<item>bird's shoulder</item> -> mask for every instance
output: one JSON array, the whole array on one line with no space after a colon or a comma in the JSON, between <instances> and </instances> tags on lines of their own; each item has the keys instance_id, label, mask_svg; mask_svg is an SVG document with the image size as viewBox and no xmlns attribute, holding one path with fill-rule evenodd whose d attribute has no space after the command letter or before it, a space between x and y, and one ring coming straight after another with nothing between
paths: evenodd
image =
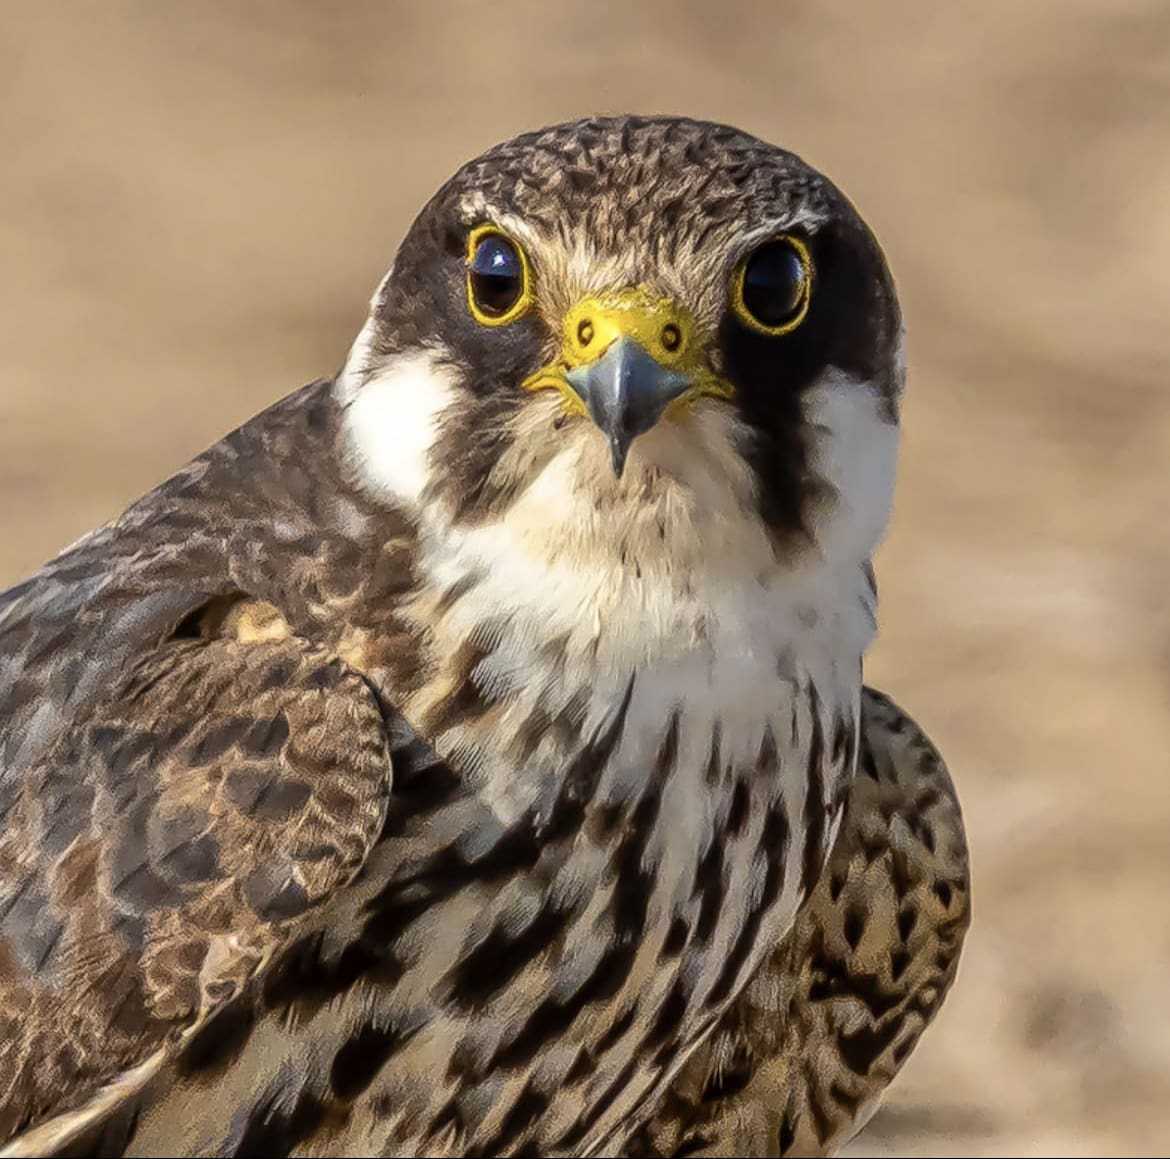
<instances>
[{"instance_id":1,"label":"bird's shoulder","mask_svg":"<svg viewBox=\"0 0 1170 1159\"><path fill-rule=\"evenodd\" d=\"M172 636L188 634L190 625L210 608L248 602L273 604L304 638L333 647L347 626L380 629L411 582L413 529L394 511L375 504L347 481L336 451L338 411L331 380L318 380L276 401L215 443L103 525L90 532L0 595L0 738L0 782L16 782L61 730L82 717L121 674ZM407 641L394 632L395 647L403 653Z\"/></svg>"},{"instance_id":2,"label":"bird's shoulder","mask_svg":"<svg viewBox=\"0 0 1170 1159\"><path fill-rule=\"evenodd\" d=\"M199 1030L359 871L382 829L391 787L388 723L379 698L363 676L315 645L253 615L239 618L234 632L210 638L175 639L138 657L121 682L70 724L25 775L2 782L4 825L0 838L0 1139L43 1125L20 1145L47 1147L59 1131L73 1131L89 1112L104 1114L112 1092L148 1080L152 1069L180 1050L199 1050Z\"/></svg>"}]
</instances>

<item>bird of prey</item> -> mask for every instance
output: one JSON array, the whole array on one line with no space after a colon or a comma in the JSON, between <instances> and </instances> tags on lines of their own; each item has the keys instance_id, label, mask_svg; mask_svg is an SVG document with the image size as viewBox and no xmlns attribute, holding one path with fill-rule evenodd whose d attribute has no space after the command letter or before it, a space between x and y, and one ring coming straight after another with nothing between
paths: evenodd
<instances>
[{"instance_id":1,"label":"bird of prey","mask_svg":"<svg viewBox=\"0 0 1170 1159\"><path fill-rule=\"evenodd\" d=\"M876 629L873 556L890 516L904 374L901 310L882 250L844 194L795 155L729 127L676 117L588 119L520 135L467 163L431 198L408 231L339 372L278 401L0 599L0 1156L525 1156L808 1155L832 1153L864 1123L949 991L969 922L968 864L960 808L944 761L912 718L863 681L863 659Z\"/></svg>"}]
</instances>

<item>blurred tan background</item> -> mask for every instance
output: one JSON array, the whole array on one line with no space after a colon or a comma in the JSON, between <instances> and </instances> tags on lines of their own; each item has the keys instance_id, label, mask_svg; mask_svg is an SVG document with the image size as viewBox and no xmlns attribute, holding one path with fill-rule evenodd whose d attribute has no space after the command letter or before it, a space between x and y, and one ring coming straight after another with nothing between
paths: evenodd
<instances>
[{"instance_id":1,"label":"blurred tan background","mask_svg":"<svg viewBox=\"0 0 1170 1159\"><path fill-rule=\"evenodd\" d=\"M897 518L878 563L885 609L869 675L915 712L944 749L964 796L974 860L975 925L954 994L853 1155L1163 1156L1170 1147L1170 531L1170 3L1153 0L982 0L978 3L685 0L634 3L310 2L1 2L0 25L0 586L14 581L273 399L338 366L399 238L421 202L463 159L518 130L591 112L672 111L732 122L798 151L841 184L874 226L900 279L909 325L911 372Z\"/></svg>"}]
</instances>

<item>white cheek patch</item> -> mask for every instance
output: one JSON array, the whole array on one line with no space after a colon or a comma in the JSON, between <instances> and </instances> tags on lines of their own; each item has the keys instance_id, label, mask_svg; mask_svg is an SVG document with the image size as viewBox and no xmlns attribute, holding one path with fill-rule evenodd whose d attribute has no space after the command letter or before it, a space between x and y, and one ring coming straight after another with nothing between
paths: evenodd
<instances>
[{"instance_id":1,"label":"white cheek patch","mask_svg":"<svg viewBox=\"0 0 1170 1159\"><path fill-rule=\"evenodd\" d=\"M416 509L431 477L431 453L436 437L439 419L456 398L455 371L442 365L433 350L390 357L382 366L359 379L356 358L367 356L360 336L349 363L337 383L338 400L344 409L343 425L348 456L358 481L376 495L407 510Z\"/></svg>"},{"instance_id":2,"label":"white cheek patch","mask_svg":"<svg viewBox=\"0 0 1170 1159\"><path fill-rule=\"evenodd\" d=\"M837 491L837 499L829 511L814 515L814 535L826 559L845 563L867 560L879 544L891 517L899 436L899 425L883 417L883 402L878 392L867 383L838 374L825 378L808 393L804 412L812 430L812 468Z\"/></svg>"}]
</instances>

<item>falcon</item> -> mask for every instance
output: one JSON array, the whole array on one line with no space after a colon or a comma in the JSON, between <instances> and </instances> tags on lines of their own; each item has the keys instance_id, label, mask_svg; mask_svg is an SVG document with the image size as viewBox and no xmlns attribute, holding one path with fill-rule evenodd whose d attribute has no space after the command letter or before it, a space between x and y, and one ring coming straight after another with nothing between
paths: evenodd
<instances>
[{"instance_id":1,"label":"falcon","mask_svg":"<svg viewBox=\"0 0 1170 1159\"><path fill-rule=\"evenodd\" d=\"M967 856L959 804L944 761L915 720L863 680L863 659L876 630L873 555L890 518L904 377L901 310L883 252L844 194L796 156L730 127L674 117L584 119L520 136L465 164L410 226L340 371L275 403L0 599L0 1156L611 1156L831 1154L863 1125L951 988L969 918Z\"/></svg>"}]
</instances>

